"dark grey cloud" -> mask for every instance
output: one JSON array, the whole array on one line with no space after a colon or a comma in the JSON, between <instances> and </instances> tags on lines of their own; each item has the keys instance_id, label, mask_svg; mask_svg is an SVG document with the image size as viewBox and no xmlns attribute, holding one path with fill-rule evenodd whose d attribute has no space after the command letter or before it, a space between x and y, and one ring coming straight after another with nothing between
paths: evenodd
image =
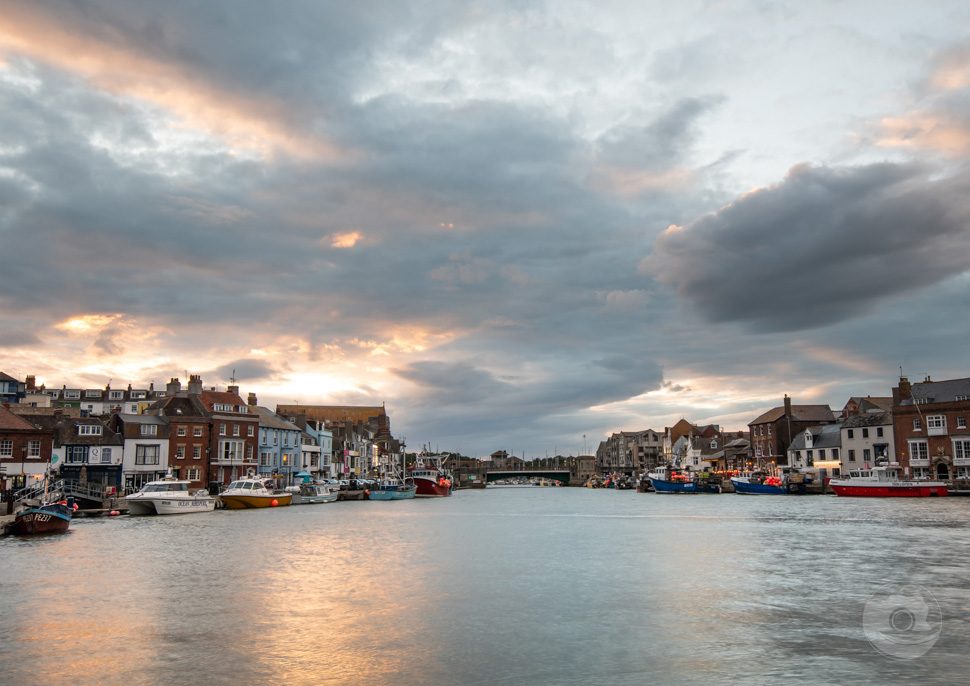
<instances>
[{"instance_id":1,"label":"dark grey cloud","mask_svg":"<svg viewBox=\"0 0 970 686\"><path fill-rule=\"evenodd\" d=\"M256 359L238 359L204 373L204 379L212 376L221 380L228 381L235 379L237 383L250 383L276 379L279 375L279 370L271 364L264 360Z\"/></svg>"},{"instance_id":2,"label":"dark grey cloud","mask_svg":"<svg viewBox=\"0 0 970 686\"><path fill-rule=\"evenodd\" d=\"M715 213L703 217L681 229L670 229L657 239L653 253L641 262L641 271L674 290L678 296L698 307L713 322L745 322L759 330L794 330L824 327L871 310L880 302L936 283L970 269L970 201L967 194L970 178L966 173L935 179L929 170L916 165L886 163L846 168L795 166L780 184L748 194Z\"/></svg>"},{"instance_id":3,"label":"dark grey cloud","mask_svg":"<svg viewBox=\"0 0 970 686\"><path fill-rule=\"evenodd\" d=\"M33 332L14 329L5 329L0 336L0 347L7 347L12 348L37 346L41 345L41 341Z\"/></svg>"}]
</instances>

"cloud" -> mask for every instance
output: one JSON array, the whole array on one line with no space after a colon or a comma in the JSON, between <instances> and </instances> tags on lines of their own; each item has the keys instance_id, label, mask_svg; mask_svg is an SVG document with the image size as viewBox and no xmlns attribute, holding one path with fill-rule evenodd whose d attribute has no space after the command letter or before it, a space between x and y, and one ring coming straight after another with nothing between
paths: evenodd
<instances>
[{"instance_id":1,"label":"cloud","mask_svg":"<svg viewBox=\"0 0 970 686\"><path fill-rule=\"evenodd\" d=\"M656 240L653 252L641 261L640 270L673 290L679 297L697 306L711 322L744 322L761 331L801 330L828 326L872 309L880 302L942 281L970 268L970 178L965 173L935 180L928 170L916 165L887 163L843 168L794 166L781 184L749 193L727 206L684 227L672 226Z\"/></svg>"},{"instance_id":2,"label":"cloud","mask_svg":"<svg viewBox=\"0 0 970 686\"><path fill-rule=\"evenodd\" d=\"M228 381L235 378L236 382L254 383L254 382L274 380L278 377L279 372L274 366L263 360L257 359L237 359L203 374L203 379L213 375L218 379Z\"/></svg>"}]
</instances>

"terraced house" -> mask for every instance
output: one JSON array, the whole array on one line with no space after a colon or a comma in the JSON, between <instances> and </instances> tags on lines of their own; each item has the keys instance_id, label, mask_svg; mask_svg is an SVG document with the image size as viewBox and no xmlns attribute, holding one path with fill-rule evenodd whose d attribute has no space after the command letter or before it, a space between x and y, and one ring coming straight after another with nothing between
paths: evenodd
<instances>
[{"instance_id":1,"label":"terraced house","mask_svg":"<svg viewBox=\"0 0 970 686\"><path fill-rule=\"evenodd\" d=\"M970 414L970 379L957 379L933 382L928 375L923 382L911 384L907 377L900 377L898 386L893 389L892 413L897 460L905 472L916 478L937 479L946 481L970 479L970 430L967 425Z\"/></svg>"}]
</instances>

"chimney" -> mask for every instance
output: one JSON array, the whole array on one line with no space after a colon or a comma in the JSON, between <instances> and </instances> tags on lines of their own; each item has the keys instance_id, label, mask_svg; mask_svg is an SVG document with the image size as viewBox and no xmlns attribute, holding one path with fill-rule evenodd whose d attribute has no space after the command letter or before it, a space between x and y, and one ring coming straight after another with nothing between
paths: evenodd
<instances>
[{"instance_id":1,"label":"chimney","mask_svg":"<svg viewBox=\"0 0 970 686\"><path fill-rule=\"evenodd\" d=\"M786 394L784 397L784 410L786 416L791 417L792 415L792 409L791 398Z\"/></svg>"},{"instance_id":2,"label":"chimney","mask_svg":"<svg viewBox=\"0 0 970 686\"><path fill-rule=\"evenodd\" d=\"M249 392L247 402L248 406L257 406L258 403L256 394L253 392Z\"/></svg>"},{"instance_id":3,"label":"chimney","mask_svg":"<svg viewBox=\"0 0 970 686\"><path fill-rule=\"evenodd\" d=\"M189 394L197 395L201 394L203 389L200 375L191 375L188 384L187 389Z\"/></svg>"},{"instance_id":4,"label":"chimney","mask_svg":"<svg viewBox=\"0 0 970 686\"><path fill-rule=\"evenodd\" d=\"M237 385L229 385L227 388L227 392L233 394L238 395L239 393L239 386Z\"/></svg>"},{"instance_id":5,"label":"chimney","mask_svg":"<svg viewBox=\"0 0 970 686\"><path fill-rule=\"evenodd\" d=\"M172 378L166 386L166 396L173 396L180 392L181 388L180 380L177 378ZM130 386L129 389L130 392Z\"/></svg>"},{"instance_id":6,"label":"chimney","mask_svg":"<svg viewBox=\"0 0 970 686\"><path fill-rule=\"evenodd\" d=\"M901 376L897 387L893 389L893 405L899 405L903 401L911 397L912 393L911 385L907 377L903 377Z\"/></svg>"},{"instance_id":7,"label":"chimney","mask_svg":"<svg viewBox=\"0 0 970 686\"><path fill-rule=\"evenodd\" d=\"M25 386L26 390L31 391L36 389L35 380L35 375L27 375L25 381Z\"/></svg>"}]
</instances>

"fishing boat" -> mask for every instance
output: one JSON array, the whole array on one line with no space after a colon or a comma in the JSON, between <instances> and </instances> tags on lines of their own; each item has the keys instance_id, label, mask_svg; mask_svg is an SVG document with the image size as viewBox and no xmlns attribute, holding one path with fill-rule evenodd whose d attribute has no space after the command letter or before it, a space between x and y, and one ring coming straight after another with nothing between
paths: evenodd
<instances>
[{"instance_id":1,"label":"fishing boat","mask_svg":"<svg viewBox=\"0 0 970 686\"><path fill-rule=\"evenodd\" d=\"M648 475L655 492L660 493L721 493L721 476L707 472L693 472L676 467L666 466L661 466Z\"/></svg>"},{"instance_id":2,"label":"fishing boat","mask_svg":"<svg viewBox=\"0 0 970 686\"><path fill-rule=\"evenodd\" d=\"M189 491L190 481L166 478L148 482L137 492L126 497L129 514L137 516L148 515L163 515L211 512L215 509L216 499L205 490Z\"/></svg>"},{"instance_id":3,"label":"fishing boat","mask_svg":"<svg viewBox=\"0 0 970 686\"><path fill-rule=\"evenodd\" d=\"M420 455L415 466L409 469L407 473L407 482L414 484L416 488L415 497L443 497L450 496L452 492L452 475L443 468L443 456L437 455Z\"/></svg>"},{"instance_id":4,"label":"fishing boat","mask_svg":"<svg viewBox=\"0 0 970 686\"><path fill-rule=\"evenodd\" d=\"M245 509L289 506L292 500L292 494L280 489L276 489L269 479L259 478L245 478L231 482L225 491L220 494L220 498L227 509Z\"/></svg>"},{"instance_id":5,"label":"fishing boat","mask_svg":"<svg viewBox=\"0 0 970 686\"><path fill-rule=\"evenodd\" d=\"M923 481L901 478L897 467L887 466L877 466L870 468L851 470L847 478L832 478L828 484L838 496L855 497L943 497L948 495L947 484L940 481Z\"/></svg>"},{"instance_id":6,"label":"fishing boat","mask_svg":"<svg viewBox=\"0 0 970 686\"><path fill-rule=\"evenodd\" d=\"M12 529L15 534L27 536L47 534L64 533L68 531L75 507L72 497L64 500L48 502L25 508L16 514Z\"/></svg>"},{"instance_id":7,"label":"fishing boat","mask_svg":"<svg viewBox=\"0 0 970 686\"><path fill-rule=\"evenodd\" d=\"M338 499L339 485L319 481L300 484L293 494L293 498L290 504L316 504L334 502Z\"/></svg>"},{"instance_id":8,"label":"fishing boat","mask_svg":"<svg viewBox=\"0 0 970 686\"><path fill-rule=\"evenodd\" d=\"M416 495L418 487L415 483L411 483L403 482L398 479L390 478L386 479L382 479L377 486L370 488L369 500L394 500L413 499Z\"/></svg>"},{"instance_id":9,"label":"fishing boat","mask_svg":"<svg viewBox=\"0 0 970 686\"><path fill-rule=\"evenodd\" d=\"M805 475L790 469L782 471L780 476L761 471L744 472L730 478L736 493L751 495L778 495L797 494L801 495L807 493L807 488Z\"/></svg>"}]
</instances>

